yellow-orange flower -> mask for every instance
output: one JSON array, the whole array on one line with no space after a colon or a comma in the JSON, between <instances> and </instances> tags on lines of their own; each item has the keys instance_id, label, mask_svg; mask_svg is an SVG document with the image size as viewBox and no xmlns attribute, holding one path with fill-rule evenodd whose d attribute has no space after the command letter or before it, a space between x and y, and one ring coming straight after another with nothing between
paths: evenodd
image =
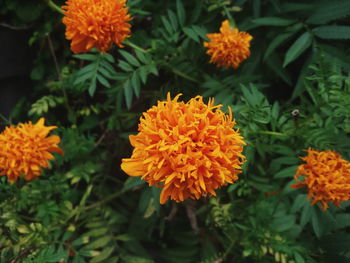
<instances>
[{"instance_id":1,"label":"yellow-orange flower","mask_svg":"<svg viewBox=\"0 0 350 263\"><path fill-rule=\"evenodd\" d=\"M66 25L66 39L71 40L71 48L74 53L83 53L88 51L94 47L103 52L109 49L113 43L121 47L124 39L130 36L130 23L131 17L126 6L126 0L66 0L66 6L62 6L64 13L63 23Z\"/></svg>"},{"instance_id":2,"label":"yellow-orange flower","mask_svg":"<svg viewBox=\"0 0 350 263\"><path fill-rule=\"evenodd\" d=\"M158 101L158 104L150 109L140 117L139 134L130 136L130 143L134 148L131 158L123 159L121 167L129 176L141 176L150 186L155 185L162 188L160 203L164 204L169 198L178 202L183 201L188 198L197 199L204 195L217 195L214 190L228 183L233 183L238 179L238 175L245 157L242 153L244 142L238 130L233 129L235 122L232 117L231 108L226 116L220 109L221 105L214 106L214 100L209 100L208 104L204 104L202 96L194 97L186 103L178 101L180 94L172 100L169 93L166 101Z\"/></svg>"},{"instance_id":3,"label":"yellow-orange flower","mask_svg":"<svg viewBox=\"0 0 350 263\"><path fill-rule=\"evenodd\" d=\"M342 201L346 201L350 199L350 163L342 158L339 153L332 151L319 151L311 149L307 150L307 156L300 158L307 163L299 166L294 177L297 182L298 183L291 186L294 188L300 188L304 186L308 187L308 198L312 199L312 206L319 201L322 205L325 211L328 207L328 201L332 201L334 205L339 206ZM303 179L299 178L303 176Z\"/></svg>"},{"instance_id":4,"label":"yellow-orange flower","mask_svg":"<svg viewBox=\"0 0 350 263\"><path fill-rule=\"evenodd\" d=\"M41 118L35 125L30 122L13 126L6 127L4 131L0 135L0 176L7 175L8 180L12 183L16 181L20 175L24 175L25 180L31 180L41 175L41 167L48 168L49 166L48 161L55 157L49 152L54 152L63 154L63 151L57 146L60 141L60 137L55 135L48 136L49 132L58 127L54 126L44 126L44 118Z\"/></svg>"},{"instance_id":5,"label":"yellow-orange flower","mask_svg":"<svg viewBox=\"0 0 350 263\"><path fill-rule=\"evenodd\" d=\"M250 42L253 38L249 33L245 32L241 32L236 28L232 28L228 20L224 20L220 28L220 33L211 33L206 35L210 40L210 42L204 42L204 47L208 48L206 53L211 56L210 63L214 63L218 66L228 67L232 67L236 68L245 60L250 56Z\"/></svg>"}]
</instances>

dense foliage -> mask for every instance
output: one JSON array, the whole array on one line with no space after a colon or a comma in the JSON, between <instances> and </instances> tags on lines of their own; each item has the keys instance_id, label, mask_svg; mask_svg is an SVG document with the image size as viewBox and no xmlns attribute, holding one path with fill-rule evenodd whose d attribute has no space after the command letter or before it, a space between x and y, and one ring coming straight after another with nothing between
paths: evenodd
<instances>
[{"instance_id":1,"label":"dense foliage","mask_svg":"<svg viewBox=\"0 0 350 263\"><path fill-rule=\"evenodd\" d=\"M6 176L0 176L0 262L44 263L49 262L105 262L142 263L163 262L172 263L267 262L296 263L350 262L350 223L349 202L343 202L339 208L329 203L330 208L324 212L319 204L311 206L305 187L297 190L290 187L296 181L292 178L307 148L336 151L350 161L350 78L349 74L350 4L349 0L321 1L238 0L234 1L212 0L175 1L133 0L126 1L132 18L131 37L124 41L124 48L115 47L107 53L101 53L96 50L83 54L73 54L65 37L62 16L49 1L27 0L5 0L0 10L6 21L0 25L14 30L30 30L28 45L32 47L34 57L30 75L33 88L30 95L21 98L9 116L1 116L3 126L45 117L48 123L59 127L54 133L62 138L60 145L65 155L57 155L40 178L28 182L22 179L13 184L8 183ZM120 169L121 159L130 157L132 150L128 137L136 132L140 116L158 101L166 98L167 91L173 96L181 92L184 102L199 94L207 100L211 97L226 110L229 105L245 142L244 153L247 160L237 182L220 188L216 197L204 197L179 203L169 200L164 206L159 203L160 189L149 186L137 177L129 177ZM209 63L210 58L203 46L207 33L218 32L221 22L233 18L240 30L249 32L253 37L250 57L237 68L221 68ZM57 6L63 5L64 1L56 0Z\"/></svg>"}]
</instances>

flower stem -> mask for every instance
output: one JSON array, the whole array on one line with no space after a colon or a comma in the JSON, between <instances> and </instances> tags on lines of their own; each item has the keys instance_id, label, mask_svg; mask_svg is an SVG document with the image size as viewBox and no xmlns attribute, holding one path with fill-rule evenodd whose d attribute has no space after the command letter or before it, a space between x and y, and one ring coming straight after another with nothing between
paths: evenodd
<instances>
[{"instance_id":1,"label":"flower stem","mask_svg":"<svg viewBox=\"0 0 350 263\"><path fill-rule=\"evenodd\" d=\"M135 44L128 40L124 40L123 43L124 44L129 46L140 51L144 53L148 53L150 50L151 49L146 50Z\"/></svg>"},{"instance_id":2,"label":"flower stem","mask_svg":"<svg viewBox=\"0 0 350 263\"><path fill-rule=\"evenodd\" d=\"M115 193L110 195L104 199L91 205L85 207L84 210L89 210L100 206L118 197L124 193L124 191L119 191Z\"/></svg>"},{"instance_id":3,"label":"flower stem","mask_svg":"<svg viewBox=\"0 0 350 263\"><path fill-rule=\"evenodd\" d=\"M234 19L230 13L230 12L225 4L224 6L223 4L224 11L226 15L230 22L230 25L234 28L236 28L237 27Z\"/></svg>"},{"instance_id":4,"label":"flower stem","mask_svg":"<svg viewBox=\"0 0 350 263\"><path fill-rule=\"evenodd\" d=\"M63 10L53 2L50 0L46 0L47 3L49 7L55 11L59 12L60 14L64 14Z\"/></svg>"},{"instance_id":5,"label":"flower stem","mask_svg":"<svg viewBox=\"0 0 350 263\"><path fill-rule=\"evenodd\" d=\"M281 136L287 136L287 134L282 133L278 132L268 131L258 131L257 133L268 135Z\"/></svg>"},{"instance_id":6,"label":"flower stem","mask_svg":"<svg viewBox=\"0 0 350 263\"><path fill-rule=\"evenodd\" d=\"M10 124L10 122L6 117L1 114L0 113L0 117L6 124Z\"/></svg>"}]
</instances>

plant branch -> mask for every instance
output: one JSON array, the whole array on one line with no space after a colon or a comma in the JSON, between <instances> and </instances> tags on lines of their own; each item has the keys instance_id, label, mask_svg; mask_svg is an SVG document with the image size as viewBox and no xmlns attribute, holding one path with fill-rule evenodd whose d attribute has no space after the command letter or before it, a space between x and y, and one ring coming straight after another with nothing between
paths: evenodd
<instances>
[{"instance_id":1,"label":"plant branch","mask_svg":"<svg viewBox=\"0 0 350 263\"><path fill-rule=\"evenodd\" d=\"M115 193L110 195L104 199L91 205L85 207L84 209L85 211L88 210L98 207L118 197L124 193L124 191L119 191Z\"/></svg>"},{"instance_id":2,"label":"plant branch","mask_svg":"<svg viewBox=\"0 0 350 263\"><path fill-rule=\"evenodd\" d=\"M53 2L50 0L46 0L46 1L48 5L52 10L56 11L61 14L64 14L63 10Z\"/></svg>"}]
</instances>

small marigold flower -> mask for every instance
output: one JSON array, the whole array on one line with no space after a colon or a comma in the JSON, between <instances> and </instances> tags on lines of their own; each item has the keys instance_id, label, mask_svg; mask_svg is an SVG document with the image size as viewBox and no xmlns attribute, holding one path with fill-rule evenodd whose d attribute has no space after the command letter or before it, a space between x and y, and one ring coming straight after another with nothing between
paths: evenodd
<instances>
[{"instance_id":1,"label":"small marigold flower","mask_svg":"<svg viewBox=\"0 0 350 263\"><path fill-rule=\"evenodd\" d=\"M150 109L140 117L139 134L130 136L131 144L134 148L131 158L123 159L121 167L129 176L141 176L150 186L155 185L162 188L160 203L164 204L169 198L177 202L181 202L188 198L197 199L204 195L216 195L215 190L222 186L236 181L245 157L242 153L245 143L237 130L233 129L235 122L232 117L231 108L226 116L220 109L221 105L214 106L214 100L209 100L208 104L204 104L202 96L194 97L186 103L177 101L182 94L178 94L172 101L169 93L166 101L158 101L158 104Z\"/></svg>"},{"instance_id":2,"label":"small marigold flower","mask_svg":"<svg viewBox=\"0 0 350 263\"><path fill-rule=\"evenodd\" d=\"M66 25L66 39L71 40L71 48L74 53L84 53L95 47L100 51L104 52L110 48L113 43L114 43L120 47L123 47L121 43L126 38L130 36L130 29L131 25L127 22L131 21L131 17L126 6L126 0L66 0L66 6L62 6L64 13L63 23Z\"/></svg>"},{"instance_id":3,"label":"small marigold flower","mask_svg":"<svg viewBox=\"0 0 350 263\"><path fill-rule=\"evenodd\" d=\"M4 131L0 135L0 176L7 175L8 180L12 183L16 182L20 175L24 175L24 180L31 180L41 175L41 167L48 168L49 166L48 161L55 157L50 153L53 152L63 154L63 151L57 146L60 141L60 137L55 135L48 136L49 132L58 127L54 126L44 126L44 118L41 118L35 125L30 122L24 124L20 124L16 127L12 126L6 127Z\"/></svg>"},{"instance_id":4,"label":"small marigold flower","mask_svg":"<svg viewBox=\"0 0 350 263\"><path fill-rule=\"evenodd\" d=\"M322 205L325 211L328 207L328 201L332 201L334 205L339 206L342 201L346 201L350 199L350 163L342 158L339 153L332 151L319 151L311 149L307 150L307 156L300 158L307 163L299 166L294 177L297 182L298 183L291 186L291 187L296 189L305 186L308 188L308 195L309 201L312 197L312 206L319 201ZM304 176L304 180L300 178Z\"/></svg>"},{"instance_id":5,"label":"small marigold flower","mask_svg":"<svg viewBox=\"0 0 350 263\"><path fill-rule=\"evenodd\" d=\"M213 63L220 67L232 67L236 68L245 60L250 56L250 42L253 38L249 33L245 32L241 32L236 28L232 28L228 20L224 20L220 28L220 33L211 33L206 35L210 40L210 42L204 42L204 47L208 48L206 53L211 56L210 63Z\"/></svg>"}]
</instances>

